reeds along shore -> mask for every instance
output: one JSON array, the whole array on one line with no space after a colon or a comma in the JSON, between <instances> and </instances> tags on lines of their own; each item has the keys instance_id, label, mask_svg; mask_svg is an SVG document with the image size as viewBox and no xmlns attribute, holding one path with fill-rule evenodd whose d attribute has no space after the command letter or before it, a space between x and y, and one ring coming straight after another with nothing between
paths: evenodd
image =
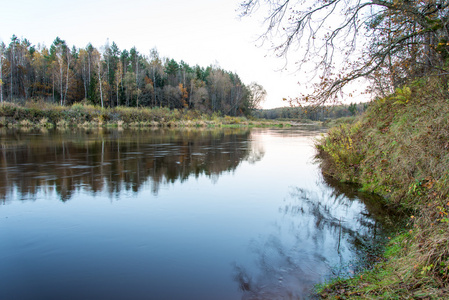
<instances>
[{"instance_id":1,"label":"reeds along shore","mask_svg":"<svg viewBox=\"0 0 449 300\"><path fill-rule=\"evenodd\" d=\"M289 122L272 121L252 119L244 117L238 117L224 116L218 113L208 114L199 112L195 110L159 108L136 108L126 107L102 108L97 106L80 104L75 104L71 106L62 106L46 103L42 101L29 102L24 105L19 105L8 103L4 103L0 104L0 127L22 127L26 128L35 127L43 128L86 127L95 127L100 126L133 128L140 127L185 127L254 126L258 127L275 126L279 127L290 126Z\"/></svg>"}]
</instances>

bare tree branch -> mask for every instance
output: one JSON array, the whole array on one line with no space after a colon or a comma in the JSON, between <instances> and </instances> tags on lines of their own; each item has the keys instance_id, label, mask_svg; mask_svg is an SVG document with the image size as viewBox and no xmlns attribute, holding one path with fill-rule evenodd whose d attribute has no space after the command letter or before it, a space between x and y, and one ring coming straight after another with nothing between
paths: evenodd
<instances>
[{"instance_id":1,"label":"bare tree branch","mask_svg":"<svg viewBox=\"0 0 449 300\"><path fill-rule=\"evenodd\" d=\"M307 63L313 62L321 73L320 81L313 94L300 97L300 101L322 104L333 100L342 89L350 82L363 77L368 78L379 72L386 74L391 78L389 86L393 87L417 76L421 76L442 65L449 56L449 0L317 0L313 1L297 0L249 0L241 3L241 15L254 14L260 6L268 7L268 13L265 19L266 29L261 36L265 39L276 37L275 41L281 38L274 49L277 55L285 57L293 50L294 45L305 48L297 62L300 68ZM337 57L346 63L341 69L334 71Z\"/></svg>"}]
</instances>

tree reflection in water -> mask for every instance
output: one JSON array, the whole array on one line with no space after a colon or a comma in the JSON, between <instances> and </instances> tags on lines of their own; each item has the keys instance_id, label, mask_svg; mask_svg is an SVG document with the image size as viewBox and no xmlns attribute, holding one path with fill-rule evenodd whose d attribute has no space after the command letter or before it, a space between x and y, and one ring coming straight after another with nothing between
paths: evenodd
<instances>
[{"instance_id":1,"label":"tree reflection in water","mask_svg":"<svg viewBox=\"0 0 449 300\"><path fill-rule=\"evenodd\" d=\"M108 130L104 129L53 131L47 133L15 131L2 129L0 136L0 199L7 201L17 199L34 199L38 191L49 193L56 192L62 201L68 201L76 191L85 190L95 193L107 191L111 197L118 197L123 192L138 192L143 185L151 184L152 193L157 194L161 185L185 180L191 176L199 177L202 173L214 180L223 172L231 172L243 161L255 162L263 158L264 152L260 145L253 145L249 129L210 129L196 130L192 129L176 130Z\"/></svg>"},{"instance_id":2,"label":"tree reflection in water","mask_svg":"<svg viewBox=\"0 0 449 300\"><path fill-rule=\"evenodd\" d=\"M312 298L312 289L315 284L338 276L349 276L374 264L385 240L387 233L392 231L396 219L391 214L387 213L376 196L359 192L352 186L339 183L325 177L314 189L292 188L285 200L285 206L279 208L280 218L274 225L273 234L255 239L251 245L251 250L256 256L255 266L234 265L234 278L243 294L242 299L297 299Z\"/></svg>"}]
</instances>

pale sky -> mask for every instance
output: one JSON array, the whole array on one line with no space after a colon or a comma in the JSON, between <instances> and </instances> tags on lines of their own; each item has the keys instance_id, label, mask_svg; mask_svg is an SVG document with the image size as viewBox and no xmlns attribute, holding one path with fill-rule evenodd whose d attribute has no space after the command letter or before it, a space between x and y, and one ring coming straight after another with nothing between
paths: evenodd
<instances>
[{"instance_id":1,"label":"pale sky","mask_svg":"<svg viewBox=\"0 0 449 300\"><path fill-rule=\"evenodd\" d=\"M57 0L15 0L2 2L0 16L0 40L8 45L13 34L21 38L27 38L33 45L44 44L49 47L57 36L66 41L68 45L83 49L90 41L98 50L109 39L109 43L115 42L121 50L136 47L141 54L148 55L151 48L156 47L162 57L172 58L179 62L183 60L190 65L199 65L203 67L217 64L224 69L238 74L246 85L254 81L262 85L268 92L263 108L271 108L289 105L281 98L297 97L305 89L297 83L302 81L300 74L292 71L279 71L284 65L284 59L275 57L268 47L258 47L257 38L263 31L261 15L239 19L237 10L240 0L126 0L79 0L75 1Z\"/></svg>"}]
</instances>

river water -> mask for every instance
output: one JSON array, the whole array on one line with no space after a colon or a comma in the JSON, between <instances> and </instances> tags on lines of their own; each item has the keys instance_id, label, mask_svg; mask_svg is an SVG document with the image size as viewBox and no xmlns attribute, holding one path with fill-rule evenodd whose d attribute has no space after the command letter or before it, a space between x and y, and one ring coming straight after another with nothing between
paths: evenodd
<instances>
[{"instance_id":1,"label":"river water","mask_svg":"<svg viewBox=\"0 0 449 300\"><path fill-rule=\"evenodd\" d=\"M313 286L334 276L349 276L364 266L392 223L373 199L323 177L314 159L313 141L323 130L315 128L288 129L116 130L105 129L54 131L0 131L0 299L300 299L309 298Z\"/></svg>"}]
</instances>

